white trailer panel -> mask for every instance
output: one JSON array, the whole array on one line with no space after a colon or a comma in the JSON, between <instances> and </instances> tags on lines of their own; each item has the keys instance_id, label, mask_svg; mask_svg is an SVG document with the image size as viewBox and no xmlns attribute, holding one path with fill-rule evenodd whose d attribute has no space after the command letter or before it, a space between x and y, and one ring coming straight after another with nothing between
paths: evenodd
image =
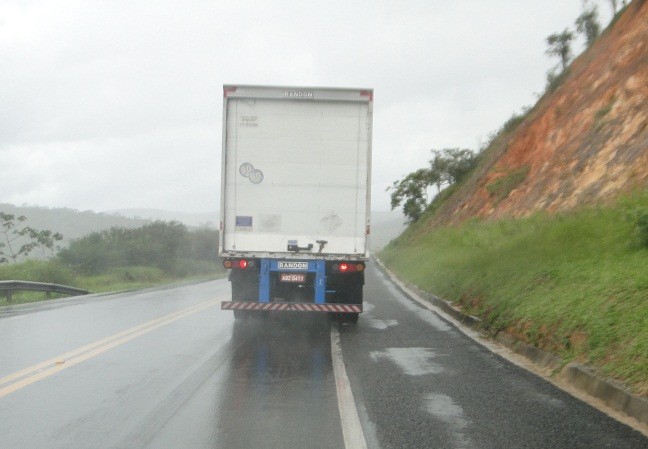
<instances>
[{"instance_id":1,"label":"white trailer panel","mask_svg":"<svg viewBox=\"0 0 648 449\"><path fill-rule=\"evenodd\" d=\"M372 90L365 89L296 88L252 86L225 86L221 223L221 255L254 253L260 257L306 257L316 255L362 258L368 257L368 248L372 115ZM303 248L313 244L312 250L302 250L297 254L287 252L291 243ZM318 241L327 241L320 253Z\"/></svg>"}]
</instances>

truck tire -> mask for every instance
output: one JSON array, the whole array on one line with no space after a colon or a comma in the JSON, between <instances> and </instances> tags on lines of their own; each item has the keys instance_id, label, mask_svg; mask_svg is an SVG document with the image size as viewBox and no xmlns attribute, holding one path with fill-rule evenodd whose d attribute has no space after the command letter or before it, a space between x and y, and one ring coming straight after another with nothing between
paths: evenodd
<instances>
[{"instance_id":1,"label":"truck tire","mask_svg":"<svg viewBox=\"0 0 648 449\"><path fill-rule=\"evenodd\" d=\"M241 310L235 310L233 311L235 319L236 320L240 320L249 318L249 314L247 311Z\"/></svg>"},{"instance_id":2,"label":"truck tire","mask_svg":"<svg viewBox=\"0 0 648 449\"><path fill-rule=\"evenodd\" d=\"M343 323L357 324L357 323L359 319L359 313L345 313L340 315L340 321Z\"/></svg>"},{"instance_id":3,"label":"truck tire","mask_svg":"<svg viewBox=\"0 0 648 449\"><path fill-rule=\"evenodd\" d=\"M342 324L346 323L355 324L358 322L360 313L333 313L335 314L330 314L330 319L338 322Z\"/></svg>"}]
</instances>

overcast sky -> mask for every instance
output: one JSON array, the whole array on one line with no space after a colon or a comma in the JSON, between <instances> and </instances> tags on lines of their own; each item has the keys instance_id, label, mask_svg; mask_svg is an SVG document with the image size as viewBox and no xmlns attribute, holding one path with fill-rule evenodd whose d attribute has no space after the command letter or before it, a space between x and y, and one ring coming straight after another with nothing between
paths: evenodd
<instances>
[{"instance_id":1,"label":"overcast sky","mask_svg":"<svg viewBox=\"0 0 648 449\"><path fill-rule=\"evenodd\" d=\"M545 36L571 26L583 7L581 0L573 0L277 1L130 0L126 1L0 0L0 202L101 211L128 208L152 208L188 212L214 211L219 208L223 84L260 84L308 86L374 87L373 209L389 210L389 203L385 188L403 175L426 164L432 148L461 147L477 149L487 136L523 106L533 104L544 87L547 70L557 62L545 55ZM606 25L610 17L609 2L599 2L601 21Z\"/></svg>"}]
</instances>

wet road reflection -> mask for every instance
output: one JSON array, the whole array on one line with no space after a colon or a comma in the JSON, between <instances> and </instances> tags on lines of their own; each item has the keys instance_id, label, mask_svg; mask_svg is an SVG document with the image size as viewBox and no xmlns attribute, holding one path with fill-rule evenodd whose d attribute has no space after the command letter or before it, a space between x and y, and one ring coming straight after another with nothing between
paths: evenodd
<instances>
[{"instance_id":1,"label":"wet road reflection","mask_svg":"<svg viewBox=\"0 0 648 449\"><path fill-rule=\"evenodd\" d=\"M217 420L219 446L230 448L274 447L327 448L339 448L343 446L330 351L330 323L325 315L309 315L281 314L258 319L238 320L234 326L230 344L231 366L218 397Z\"/></svg>"}]
</instances>

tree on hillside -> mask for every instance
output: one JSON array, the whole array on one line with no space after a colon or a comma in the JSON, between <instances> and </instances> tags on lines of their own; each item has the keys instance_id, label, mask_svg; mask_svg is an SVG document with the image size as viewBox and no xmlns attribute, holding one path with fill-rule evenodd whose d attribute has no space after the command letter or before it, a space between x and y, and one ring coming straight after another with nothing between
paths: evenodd
<instances>
[{"instance_id":1,"label":"tree on hillside","mask_svg":"<svg viewBox=\"0 0 648 449\"><path fill-rule=\"evenodd\" d=\"M459 181L475 166L476 156L470 149L450 148L440 150L432 150L434 156L429 162L429 167L420 169L410 173L399 180L397 180L386 190L390 192L392 210L402 205L404 215L411 221L417 221L429 206L428 195L428 188L435 186L438 194L442 189Z\"/></svg>"},{"instance_id":2,"label":"tree on hillside","mask_svg":"<svg viewBox=\"0 0 648 449\"><path fill-rule=\"evenodd\" d=\"M598 21L598 10L595 4L591 6L585 6L585 8L581 15L576 19L575 23L577 31L585 36L587 45L589 48L600 34L600 25Z\"/></svg>"},{"instance_id":3,"label":"tree on hillside","mask_svg":"<svg viewBox=\"0 0 648 449\"><path fill-rule=\"evenodd\" d=\"M610 0L610 4L612 8L613 14L613 19L615 14L616 16L617 10L618 4L619 4L618 0ZM624 7L626 6L626 0L622 0L621 2L621 6Z\"/></svg>"},{"instance_id":4,"label":"tree on hillside","mask_svg":"<svg viewBox=\"0 0 648 449\"><path fill-rule=\"evenodd\" d=\"M47 249L53 254L57 242L63 239L63 235L47 230L40 230L26 225L21 227L19 226L28 219L24 216L17 216L10 214L0 212L0 263L5 263L10 261L17 262L19 258L28 256L31 252L40 247L44 257Z\"/></svg>"},{"instance_id":5,"label":"tree on hillside","mask_svg":"<svg viewBox=\"0 0 648 449\"><path fill-rule=\"evenodd\" d=\"M430 161L431 169L433 172L433 176L437 176L442 182L437 184L437 191L440 192L442 184L450 185L462 180L465 175L470 172L474 165L476 160L476 156L474 152L468 149L452 148L447 148L442 150L431 150L435 157Z\"/></svg>"},{"instance_id":6,"label":"tree on hillside","mask_svg":"<svg viewBox=\"0 0 648 449\"><path fill-rule=\"evenodd\" d=\"M547 54L560 57L563 71L566 69L572 57L572 49L571 44L574 37L573 33L566 28L562 33L554 33L547 37L547 43L549 47L546 51Z\"/></svg>"},{"instance_id":7,"label":"tree on hillside","mask_svg":"<svg viewBox=\"0 0 648 449\"><path fill-rule=\"evenodd\" d=\"M391 191L391 209L394 209L402 204L404 214L410 221L414 221L418 220L425 210L428 204L428 199L427 190L430 185L435 184L439 185L438 180L433 177L430 169L424 168L408 174L403 179L394 181L393 185L387 188L387 191Z\"/></svg>"}]
</instances>

